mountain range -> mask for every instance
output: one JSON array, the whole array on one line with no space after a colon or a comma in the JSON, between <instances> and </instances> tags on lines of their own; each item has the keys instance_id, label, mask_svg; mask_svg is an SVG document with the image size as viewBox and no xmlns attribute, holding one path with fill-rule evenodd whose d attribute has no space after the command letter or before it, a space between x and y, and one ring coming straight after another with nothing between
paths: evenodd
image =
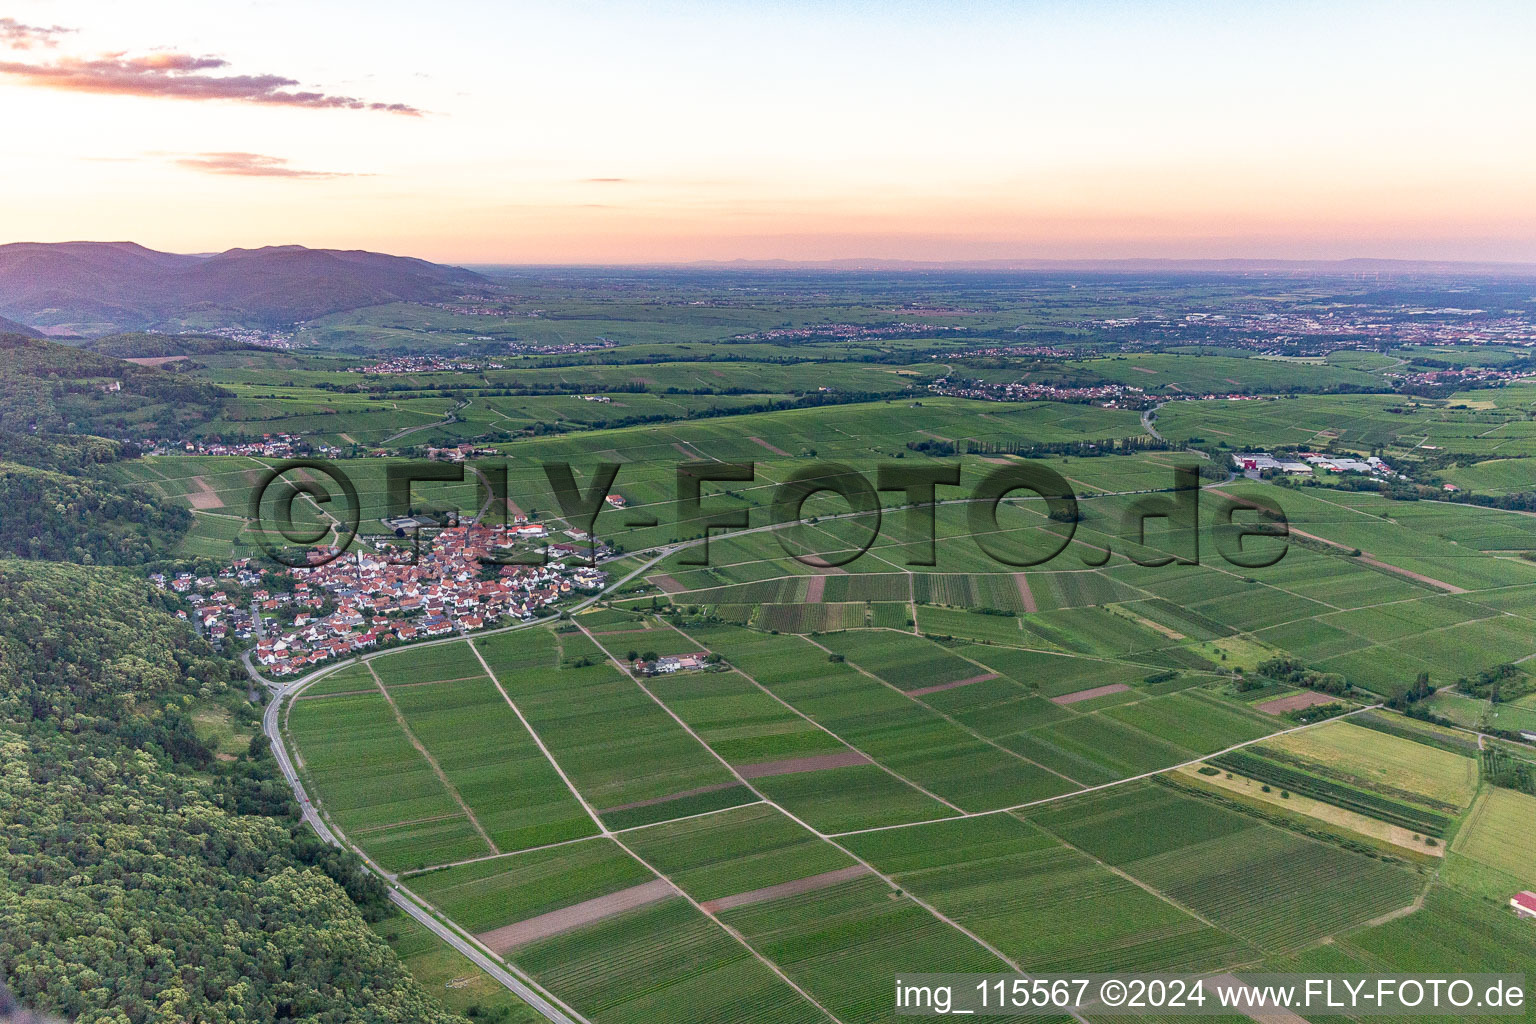
<instances>
[{"instance_id":1,"label":"mountain range","mask_svg":"<svg viewBox=\"0 0 1536 1024\"><path fill-rule=\"evenodd\" d=\"M312 249L295 245L230 250L215 254L180 254L156 251L131 242L69 242L0 244L0 316L47 332L92 335L159 327L180 328L191 325L278 328L337 312L396 301L427 301L486 291L491 282L475 272L416 259L358 250Z\"/></svg>"}]
</instances>

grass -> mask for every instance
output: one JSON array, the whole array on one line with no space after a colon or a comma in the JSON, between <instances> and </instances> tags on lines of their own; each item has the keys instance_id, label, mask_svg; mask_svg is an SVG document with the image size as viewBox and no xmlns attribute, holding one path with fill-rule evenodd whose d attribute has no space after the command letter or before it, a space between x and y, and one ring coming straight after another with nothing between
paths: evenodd
<instances>
[{"instance_id":1,"label":"grass","mask_svg":"<svg viewBox=\"0 0 1536 1024\"><path fill-rule=\"evenodd\" d=\"M398 913L371 926L383 937L417 982L449 1011L472 1018L478 1024L540 1024L545 1018L480 969L469 959L445 944L423 925L403 913Z\"/></svg>"},{"instance_id":2,"label":"grass","mask_svg":"<svg viewBox=\"0 0 1536 1024\"><path fill-rule=\"evenodd\" d=\"M917 625L924 634L948 636L978 641L990 641L1002 643L1018 643L1024 639L1021 621L1017 616L988 615L948 608L922 606L917 609Z\"/></svg>"},{"instance_id":3,"label":"grass","mask_svg":"<svg viewBox=\"0 0 1536 1024\"><path fill-rule=\"evenodd\" d=\"M1404 800L1359 788L1297 767L1294 763L1283 763L1262 755L1261 749L1230 752L1213 758L1210 763L1213 767L1279 788L1283 793L1294 792L1372 817L1398 827L1443 838L1453 825L1453 818L1442 812L1415 805Z\"/></svg>"},{"instance_id":4,"label":"grass","mask_svg":"<svg viewBox=\"0 0 1536 1024\"><path fill-rule=\"evenodd\" d=\"M330 673L318 681L305 687L301 695L306 698L360 691L376 691L376 684L366 665L353 663Z\"/></svg>"},{"instance_id":5,"label":"grass","mask_svg":"<svg viewBox=\"0 0 1536 1024\"><path fill-rule=\"evenodd\" d=\"M901 689L908 690L937 685L973 677L983 672L975 665L953 655L928 640L903 634L884 631L860 631L824 638L821 643L848 660Z\"/></svg>"},{"instance_id":6,"label":"grass","mask_svg":"<svg viewBox=\"0 0 1536 1024\"><path fill-rule=\"evenodd\" d=\"M578 646L597 655L590 641L578 634L549 634L542 630L526 630L485 638L480 646L501 685L589 803L600 811L736 781L723 766L629 678L605 660L579 667L569 660L556 662L562 647ZM627 816L625 826L644 822ZM670 817L663 805L664 809L650 813Z\"/></svg>"},{"instance_id":7,"label":"grass","mask_svg":"<svg viewBox=\"0 0 1536 1024\"><path fill-rule=\"evenodd\" d=\"M1441 883L1428 889L1421 909L1388 922L1347 933L1329 944L1264 964L1263 970L1316 974L1323 973L1377 974L1387 972L1432 975L1453 964L1459 973L1509 971L1512 965L1531 963L1536 957L1536 932L1527 921L1517 920L1501 902L1465 894ZM1512 1019L1507 1017L1466 1014L1459 1019L1489 1022ZM1535 1013L1528 1004L1522 1018L1529 1021Z\"/></svg>"},{"instance_id":8,"label":"grass","mask_svg":"<svg viewBox=\"0 0 1536 1024\"><path fill-rule=\"evenodd\" d=\"M597 830L501 695L484 677L429 686L397 688L392 695L412 731L433 755L445 775L502 853L594 834Z\"/></svg>"},{"instance_id":9,"label":"grass","mask_svg":"<svg viewBox=\"0 0 1536 1024\"><path fill-rule=\"evenodd\" d=\"M842 1020L854 1024L873 1024L891 1019L891 979L919 964L921 970L941 972L994 972L1007 970L1007 965L958 931L942 923L910 899L894 893L885 883L868 876L815 892L781 898L725 912L721 917Z\"/></svg>"},{"instance_id":10,"label":"grass","mask_svg":"<svg viewBox=\"0 0 1536 1024\"><path fill-rule=\"evenodd\" d=\"M595 1024L664 1020L695 1024L806 1024L825 1020L823 1015L750 954L748 950L681 898L673 898L517 949L514 960Z\"/></svg>"},{"instance_id":11,"label":"grass","mask_svg":"<svg viewBox=\"0 0 1536 1024\"><path fill-rule=\"evenodd\" d=\"M1014 739L1010 744L1026 755L1085 784L1101 783L1170 766L1191 759L1191 752L1149 733L1098 714L1076 716L1040 727Z\"/></svg>"},{"instance_id":12,"label":"grass","mask_svg":"<svg viewBox=\"0 0 1536 1024\"><path fill-rule=\"evenodd\" d=\"M257 731L255 725L241 725L236 722L229 708L215 704L206 704L192 712L192 721L195 735L222 757L235 757L248 751L250 742Z\"/></svg>"},{"instance_id":13,"label":"grass","mask_svg":"<svg viewBox=\"0 0 1536 1024\"><path fill-rule=\"evenodd\" d=\"M834 737L799 716L737 672L699 674L679 674L650 681L649 686L664 703L698 733L709 746L733 765L753 764L800 756L840 752L848 748Z\"/></svg>"},{"instance_id":14,"label":"grass","mask_svg":"<svg viewBox=\"0 0 1536 1024\"><path fill-rule=\"evenodd\" d=\"M1191 693L1174 693L1103 711L1106 716L1137 728L1196 753L1206 753L1262 737L1276 730L1280 723L1263 721L1260 717Z\"/></svg>"},{"instance_id":15,"label":"grass","mask_svg":"<svg viewBox=\"0 0 1536 1024\"><path fill-rule=\"evenodd\" d=\"M940 802L874 765L856 765L810 772L772 776L754 780L754 786L768 797L817 830L830 833L941 818L957 813Z\"/></svg>"},{"instance_id":16,"label":"grass","mask_svg":"<svg viewBox=\"0 0 1536 1024\"><path fill-rule=\"evenodd\" d=\"M1319 825L1348 840L1364 837L1384 853L1394 856L1410 853L1419 858L1441 858L1446 853L1444 844L1420 831L1386 822L1370 816L1231 772L1219 771L1213 775L1202 774L1200 768L1188 766L1178 769L1175 778L1185 788L1216 790L1241 805L1258 806L1268 815L1294 821L1307 830L1313 830Z\"/></svg>"},{"instance_id":17,"label":"grass","mask_svg":"<svg viewBox=\"0 0 1536 1024\"><path fill-rule=\"evenodd\" d=\"M1536 859L1531 855L1536 846L1536 798L1516 791L1488 786L1482 790L1453 846L1455 852L1479 864L1510 876L1526 887L1536 887Z\"/></svg>"},{"instance_id":18,"label":"grass","mask_svg":"<svg viewBox=\"0 0 1536 1024\"><path fill-rule=\"evenodd\" d=\"M391 687L416 683L484 676L484 669L465 643L447 643L421 647L409 648L370 660L370 665L385 685Z\"/></svg>"},{"instance_id":19,"label":"grass","mask_svg":"<svg viewBox=\"0 0 1536 1024\"><path fill-rule=\"evenodd\" d=\"M609 839L596 838L550 849L531 851L411 876L409 887L472 933L481 933L653 880L654 876Z\"/></svg>"},{"instance_id":20,"label":"grass","mask_svg":"<svg viewBox=\"0 0 1536 1024\"><path fill-rule=\"evenodd\" d=\"M1345 720L1277 738L1270 746L1325 766L1333 773L1356 780L1365 785L1403 791L1458 808L1465 808L1471 801L1477 786L1477 765L1474 759L1405 738L1363 728Z\"/></svg>"},{"instance_id":21,"label":"grass","mask_svg":"<svg viewBox=\"0 0 1536 1024\"><path fill-rule=\"evenodd\" d=\"M939 566L916 566L893 491L880 540L844 573L813 574L766 532L712 541L708 567L680 551L652 569L689 622L717 615L738 625L671 626L654 616L601 608L578 617L611 652L715 650L731 668L644 680L662 707L579 632L534 629L477 638L474 646L601 821L697 900L711 900L848 866L850 858L750 792L726 768L856 750L876 763L754 778L754 786L814 829L836 832L935 819L933 823L839 840L895 878L901 893L872 876L727 912L726 921L848 1024L889 1020L889 979L902 970L1004 970L1004 964L911 899L925 900L1033 971L1212 970L1246 962L1336 964L1361 972L1531 960L1529 933L1510 930L1497 900L1510 885L1530 885L1530 798L1478 787L1473 739L1386 714L1270 739L1244 753L1333 799L1368 803L1364 814L1234 777L1230 793L1190 794L1151 782L1073 793L1262 738L1284 726L1217 674L1284 653L1386 695L1427 671L1436 685L1529 654L1536 567L1515 554L1531 548L1527 519L1495 509L1240 481L1220 489L1276 497L1296 527L1346 549L1294 544L1276 566L1248 572L1220 563L1203 530L1201 567L1131 565L1118 525L1135 498L1111 493L1167 487L1178 452L1040 458L1082 494L1078 542L1053 563L1018 574L980 551L958 505L937 514ZM1036 365L952 355L966 336L782 343L735 338L726 364L710 342L793 324L889 321L898 302L852 274L813 299L692 305L647 277L572 300L533 278L512 284L542 315L469 317L405 303L320 318L305 337L373 349L453 351L469 339L618 342L600 353L506 358L506 369L394 378L341 373L357 359L244 353L212 358L203 373L235 392L215 430L301 430L315 440L376 442L404 425L431 424L466 397L456 421L410 434L409 444L481 437L508 457L512 497L548 517L556 507L539 461L621 462L615 490L659 525L626 530L605 510L598 531L633 551L698 535L703 525L670 516L678 461L754 461L756 480L710 489L711 507L744 509L763 526L777 483L813 459L958 466L967 486L997 466L970 455L936 460L906 447L923 441L1040 442L1140 436L1136 412L1083 405L972 402L911 391L941 371L993 381L1048 376L1198 392L1381 383L1398 355L1354 351L1302 362L1176 352L1101 354L1073 328L1085 356ZM362 666L332 672L292 707L290 728L314 797L339 828L392 871L486 857L406 881L465 928L484 931L650 880L651 872L596 829L465 642L397 652L370 662L448 785L412 744ZM515 960L596 1022L811 1020L822 1017L684 898L674 898L514 951ZM1208 447L1334 446L1396 458L1418 445L1456 459L1444 478L1485 494L1523 494L1536 477L1531 385L1432 400L1376 393L1168 403L1156 417L1161 433ZM133 459L110 470L202 509L181 553L211 557L251 547L243 515L255 459ZM454 1010L499 1006L453 955L408 923L391 941ZM993 334L1049 324L1027 282L1013 295L944 321ZM1536 703L1496 708L1446 692L1431 707L1466 724L1533 727ZM1367 922L1409 906L1425 876L1386 857L1431 861L1424 834L1456 834L1423 909L1380 927ZM886 397L851 404L718 416L821 387ZM1038 507L1004 506L997 541L1024 546L1052 540ZM1090 321L1143 315L1143 303L1084 280ZM366 509L382 509L384 459L351 460ZM1524 350L1437 346L1397 353L1454 361L1519 356ZM845 544L861 524L825 518L838 503L818 500L817 542ZM419 500L474 506L479 490L473 481L420 489ZM224 718L202 714L195 728L233 753L239 739ZM1063 795L1028 812L961 819L955 809L990 810ZM611 402L521 392L575 383ZM1115 683L1125 690L1068 705L1050 700ZM661 590L636 583L624 602L644 609ZM1364 816L1395 809L1422 833ZM1152 528L1154 549L1180 541ZM1093 544L1116 553L1099 569ZM1455 595L1411 572L1469 591Z\"/></svg>"}]
</instances>

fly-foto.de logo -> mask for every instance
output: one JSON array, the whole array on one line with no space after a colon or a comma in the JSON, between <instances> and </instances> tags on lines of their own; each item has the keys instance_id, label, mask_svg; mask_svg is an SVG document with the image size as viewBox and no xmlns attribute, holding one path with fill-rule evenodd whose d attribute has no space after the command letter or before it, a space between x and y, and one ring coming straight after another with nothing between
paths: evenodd
<instances>
[{"instance_id":1,"label":"fly-foto.de logo","mask_svg":"<svg viewBox=\"0 0 1536 1024\"><path fill-rule=\"evenodd\" d=\"M566 461L550 461L539 465L541 496L560 531L577 540L590 560L617 551L607 543L622 538L645 537L638 551L674 551L681 565L709 566L713 540L760 531L771 535L785 556L815 568L846 567L886 539L891 550L880 557L902 568L943 568L941 556L961 537L990 563L1009 568L1102 566L1117 553L1141 566L1196 565L1212 550L1225 563L1244 569L1270 567L1284 557L1290 532L1287 517L1270 495L1237 496L1203 487L1196 465L1170 467L1169 486L1079 496L1063 476L1047 465L1020 461L969 473L958 466L879 462L866 471L840 462L809 462L782 479L760 479L756 462L680 462L672 466L669 498L634 506L617 497L625 463L596 463L579 469ZM270 559L295 567L323 565L350 550L366 517L389 527L380 536L410 541L403 560L414 561L421 526L477 526L506 533L508 543L490 547L482 560L499 564L540 564L574 545L517 545L517 538L548 532L528 525L512 511L534 499L510 494L508 463L392 462L384 466L382 504L365 510L358 487L339 463L293 459L267 471L253 489L249 509L256 539ZM470 482L473 476L479 498L474 507L422 517L416 513L423 490ZM671 525L670 537L655 539L664 522ZM648 485L655 486L655 466L647 466Z\"/></svg>"}]
</instances>

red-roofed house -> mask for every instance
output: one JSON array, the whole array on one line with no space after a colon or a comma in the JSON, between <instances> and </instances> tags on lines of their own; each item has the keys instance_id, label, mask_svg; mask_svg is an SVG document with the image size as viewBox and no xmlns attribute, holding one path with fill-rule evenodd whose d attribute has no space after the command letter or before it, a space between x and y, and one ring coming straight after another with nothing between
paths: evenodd
<instances>
[{"instance_id":1,"label":"red-roofed house","mask_svg":"<svg viewBox=\"0 0 1536 1024\"><path fill-rule=\"evenodd\" d=\"M1536 918L1536 894L1529 891L1522 891L1511 898L1510 904L1520 918Z\"/></svg>"}]
</instances>

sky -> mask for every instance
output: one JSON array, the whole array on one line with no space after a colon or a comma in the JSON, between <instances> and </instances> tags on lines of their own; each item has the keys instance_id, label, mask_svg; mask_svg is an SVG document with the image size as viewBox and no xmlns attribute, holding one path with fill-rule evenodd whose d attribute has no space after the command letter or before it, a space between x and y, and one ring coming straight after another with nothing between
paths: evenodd
<instances>
[{"instance_id":1,"label":"sky","mask_svg":"<svg viewBox=\"0 0 1536 1024\"><path fill-rule=\"evenodd\" d=\"M185 253L274 244L373 249L459 263L629 263L746 259L1398 258L1536 261L1536 141L1528 106L1536 91L1536 4L1521 2L1261 2L908 0L437 2L0 0L0 241L125 240Z\"/></svg>"}]
</instances>

